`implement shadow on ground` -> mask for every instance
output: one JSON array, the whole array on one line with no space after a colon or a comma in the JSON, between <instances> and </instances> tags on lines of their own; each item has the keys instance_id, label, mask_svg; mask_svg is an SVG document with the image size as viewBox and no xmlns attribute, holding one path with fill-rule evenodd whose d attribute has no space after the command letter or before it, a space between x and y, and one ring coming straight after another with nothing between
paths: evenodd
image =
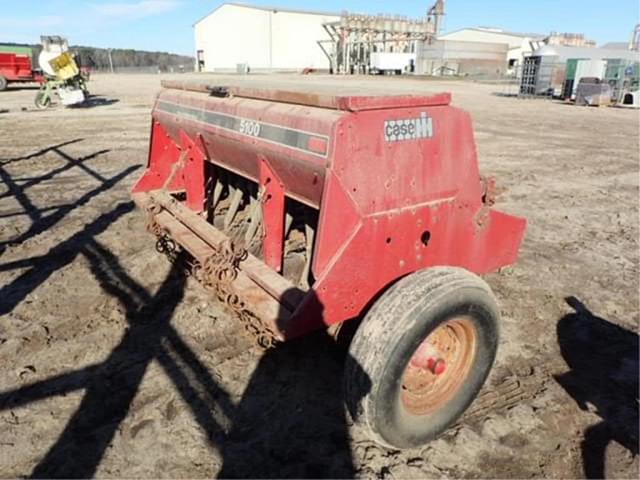
<instances>
[{"instance_id":1,"label":"implement shadow on ground","mask_svg":"<svg viewBox=\"0 0 640 480\"><path fill-rule=\"evenodd\" d=\"M19 244L33 237L42 233L55 225L74 210L86 204L91 200L112 188L140 167L136 165L130 166L111 176L105 176L86 164L90 160L109 152L109 150L100 150L80 158L73 157L64 151L63 147L80 142L82 138L69 141L54 145L25 156L12 158L0 159L0 180L6 187L6 191L0 195L0 201L5 198L13 198L20 205L20 210L1 214L0 219L5 220L23 216L27 216L31 222L30 226L24 231L11 238L0 240L0 257L9 245ZM99 185L83 193L72 202L60 205L41 207L36 206L33 199L27 193L28 189L47 181L56 181L56 177L72 169L79 169ZM42 174L32 177L18 177L11 174L6 165L27 161L44 155L51 152L57 154L65 163Z\"/></svg>"},{"instance_id":2,"label":"implement shadow on ground","mask_svg":"<svg viewBox=\"0 0 640 480\"><path fill-rule=\"evenodd\" d=\"M67 108L78 109L84 109L112 105L119 102L119 99L109 98L97 95L90 95L84 102L72 105L67 106Z\"/></svg>"},{"instance_id":3,"label":"implement shadow on ground","mask_svg":"<svg viewBox=\"0 0 640 480\"><path fill-rule=\"evenodd\" d=\"M223 465L218 478L354 478L356 473L342 391L344 362L357 365L353 358L326 331L319 331L308 336L274 347L262 356L232 417L232 427L221 446ZM360 395L366 395L370 389L369 377L363 374L364 382ZM314 308L323 311L323 306L312 291Z\"/></svg>"},{"instance_id":4,"label":"implement shadow on ground","mask_svg":"<svg viewBox=\"0 0 640 480\"><path fill-rule=\"evenodd\" d=\"M564 359L571 370L564 374L555 377L558 382L574 399L583 411L589 410L589 404L593 405L602 420L586 430L581 445L585 478L606 478L605 457L607 445L612 441L619 443L634 455L638 455L639 427L638 400L639 377L640 373L638 361L639 341L638 334L623 328L593 314L581 301L574 297L569 297L565 300L576 311L561 318L557 325L558 342Z\"/></svg>"},{"instance_id":5,"label":"implement shadow on ground","mask_svg":"<svg viewBox=\"0 0 640 480\"><path fill-rule=\"evenodd\" d=\"M132 203L126 202L99 217L84 229L31 263L31 269L16 280L32 290L42 283L56 270L82 254L88 261L92 275L106 293L117 299L124 308L128 326L120 342L108 355L105 361L0 393L0 411L19 407L43 399L85 389L80 406L67 423L62 433L31 472L31 477L70 478L86 478L94 475L107 449L128 413L150 363L156 359L184 400L212 447L221 452L223 464L219 477L325 477L348 478L355 476L347 424L341 400L341 382L344 353L337 349L332 338L323 332L267 351L261 359L239 403L234 405L228 393L214 380L208 367L200 361L170 322L178 305L182 300L186 281L184 264L180 255L156 293L152 295L125 272L115 256L94 238L116 220L132 210ZM0 291L0 311L10 311L23 295L6 295Z\"/></svg>"},{"instance_id":6,"label":"implement shadow on ground","mask_svg":"<svg viewBox=\"0 0 640 480\"><path fill-rule=\"evenodd\" d=\"M118 299L125 309L125 315L129 326L118 345L110 352L105 361L5 392L0 392L0 410L15 408L41 399L65 394L71 391L84 389L85 393L80 405L58 438L31 473L35 478L87 478L93 476L106 450L127 413L151 361L157 360L191 409L193 414L212 442L224 432L214 413L222 419L228 417L231 404L228 396L215 382L206 368L197 358L170 323L174 310L182 299L185 281L184 267L179 257L157 292L152 296L123 271L115 256L94 239L87 237L76 254L83 254L90 264L92 273L106 293Z\"/></svg>"},{"instance_id":7,"label":"implement shadow on ground","mask_svg":"<svg viewBox=\"0 0 640 480\"><path fill-rule=\"evenodd\" d=\"M97 241L96 237L134 209L132 202L123 202L88 223L80 230L41 255L0 264L0 273L20 269L25 270L0 289L0 315L8 314L56 272L82 256L88 260L91 272L106 294L117 299L124 308L128 327L118 345L101 362L0 393L0 411L79 390L85 391L80 405L58 438L30 474L35 477L89 477L94 475L108 447L129 411L149 364L156 359L179 392L213 448L221 452L223 465L219 476L288 477L354 477L355 473L341 392L344 351L336 347L334 340L324 332L268 350L261 358L239 403L235 404L170 323L176 308L182 300L186 280L181 257L173 265L171 271L155 294L151 294L128 275L111 252ZM1 214L0 219L29 216L31 226L15 237L0 243L0 248L19 243L46 231L75 209L114 186L138 167L128 167L112 177L105 177L84 163L108 151L99 151L82 158L73 158L63 148L84 140L78 138L19 157L0 159L0 177L7 187L0 199L11 196L20 203L21 211ZM72 169L79 169L99 185L69 204L36 208L35 203L42 198L31 198L26 190ZM10 165L54 153L66 162L44 174L18 178L10 173Z\"/></svg>"},{"instance_id":8,"label":"implement shadow on ground","mask_svg":"<svg viewBox=\"0 0 640 480\"><path fill-rule=\"evenodd\" d=\"M34 83L10 83L4 91L3 90L4 94L14 91L28 90L32 90L36 91L40 89L40 84Z\"/></svg>"}]
</instances>

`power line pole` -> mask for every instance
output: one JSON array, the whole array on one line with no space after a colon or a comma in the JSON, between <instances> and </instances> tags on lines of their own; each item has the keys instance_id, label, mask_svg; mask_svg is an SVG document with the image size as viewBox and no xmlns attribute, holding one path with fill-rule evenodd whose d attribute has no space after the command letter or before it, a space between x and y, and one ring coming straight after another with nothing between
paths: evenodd
<instances>
[{"instance_id":1,"label":"power line pole","mask_svg":"<svg viewBox=\"0 0 640 480\"><path fill-rule=\"evenodd\" d=\"M111 51L112 53L112 49L108 48L110 49L107 49L108 53L109 65L110 63L110 69L112 74L114 73L114 69L113 65L112 56Z\"/></svg>"}]
</instances>

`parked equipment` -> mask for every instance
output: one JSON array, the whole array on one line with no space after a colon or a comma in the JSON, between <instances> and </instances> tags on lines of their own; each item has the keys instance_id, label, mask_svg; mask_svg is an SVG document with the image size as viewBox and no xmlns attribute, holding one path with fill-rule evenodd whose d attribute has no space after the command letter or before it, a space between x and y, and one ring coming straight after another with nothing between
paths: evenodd
<instances>
[{"instance_id":1,"label":"parked equipment","mask_svg":"<svg viewBox=\"0 0 640 480\"><path fill-rule=\"evenodd\" d=\"M559 94L562 89L564 78L564 69L558 69L554 56L546 55L527 56L524 59L520 84L519 95L527 97L543 96L552 97Z\"/></svg>"},{"instance_id":2,"label":"parked equipment","mask_svg":"<svg viewBox=\"0 0 640 480\"><path fill-rule=\"evenodd\" d=\"M4 47L0 44L0 91L5 90L10 83L29 83L33 82L42 83L44 80L42 73L33 69L31 57L31 49L24 47ZM10 48L14 51L5 51L5 48Z\"/></svg>"},{"instance_id":3,"label":"parked equipment","mask_svg":"<svg viewBox=\"0 0 640 480\"><path fill-rule=\"evenodd\" d=\"M75 61L73 54L69 52L67 39L57 36L41 36L42 49L39 55L39 64L45 74L46 80L36 95L35 103L36 107L43 109L50 107L54 93L58 96L62 104L67 106L83 103L88 97L87 80Z\"/></svg>"},{"instance_id":4,"label":"parked equipment","mask_svg":"<svg viewBox=\"0 0 640 480\"><path fill-rule=\"evenodd\" d=\"M237 315L246 328L265 348L324 328L335 333L343 322L362 319L351 343L345 369L346 402L352 416L379 443L401 448L419 445L437 436L463 413L483 385L493 363L498 342L499 309L488 285L478 275L515 262L525 228L525 220L494 210L495 183L479 174L470 115L450 105L450 94L423 96L338 96L330 94L165 82L153 108L148 167L133 189L132 197L149 215L148 229L157 237L156 248L174 260L178 250L194 276Z\"/></svg>"},{"instance_id":5,"label":"parked equipment","mask_svg":"<svg viewBox=\"0 0 640 480\"><path fill-rule=\"evenodd\" d=\"M603 79L607 65L607 60L597 59L568 59L566 63L566 78L563 87L563 91L562 95L565 100L576 100L578 87L580 83L589 84L593 84L597 83L593 79Z\"/></svg>"},{"instance_id":6,"label":"parked equipment","mask_svg":"<svg viewBox=\"0 0 640 480\"><path fill-rule=\"evenodd\" d=\"M628 91L623 93L622 99L619 103L618 106L629 108L640 108L640 91L636 90L634 91Z\"/></svg>"},{"instance_id":7,"label":"parked equipment","mask_svg":"<svg viewBox=\"0 0 640 480\"><path fill-rule=\"evenodd\" d=\"M376 74L400 74L414 70L415 66L416 55L411 53L378 52L374 53L371 53L369 71Z\"/></svg>"},{"instance_id":8,"label":"parked equipment","mask_svg":"<svg viewBox=\"0 0 640 480\"><path fill-rule=\"evenodd\" d=\"M575 104L581 106L607 106L611 104L612 98L611 86L607 83L602 82L599 78L589 77L582 77L577 86L575 100Z\"/></svg>"}]
</instances>

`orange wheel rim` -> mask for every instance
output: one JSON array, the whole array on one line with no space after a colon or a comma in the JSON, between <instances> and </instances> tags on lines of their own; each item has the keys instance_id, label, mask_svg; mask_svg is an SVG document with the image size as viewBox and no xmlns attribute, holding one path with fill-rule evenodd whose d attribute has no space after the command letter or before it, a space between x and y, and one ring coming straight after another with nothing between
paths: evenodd
<instances>
[{"instance_id":1,"label":"orange wheel rim","mask_svg":"<svg viewBox=\"0 0 640 480\"><path fill-rule=\"evenodd\" d=\"M470 318L465 316L453 317L435 329L420 345L413 354L402 375L400 399L405 409L413 415L428 415L441 408L454 397L468 376L475 357L476 349L476 330Z\"/></svg>"}]
</instances>

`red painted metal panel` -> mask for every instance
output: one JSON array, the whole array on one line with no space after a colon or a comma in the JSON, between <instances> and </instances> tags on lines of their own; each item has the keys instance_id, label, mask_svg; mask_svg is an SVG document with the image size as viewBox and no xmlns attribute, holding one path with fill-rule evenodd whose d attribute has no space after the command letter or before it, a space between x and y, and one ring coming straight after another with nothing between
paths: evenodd
<instances>
[{"instance_id":1,"label":"red painted metal panel","mask_svg":"<svg viewBox=\"0 0 640 480\"><path fill-rule=\"evenodd\" d=\"M303 303L290 320L286 333L287 337L295 337L315 329L357 317L384 288L405 275L424 268L441 265L461 266L480 274L490 272L515 262L518 248L524 232L525 220L491 210L491 220L480 230L469 219L474 215L470 209L461 207L452 199L447 199L413 210L398 211L366 217L355 233L338 250L330 265L313 287L318 300L323 306L322 312L316 312Z\"/></svg>"},{"instance_id":2,"label":"red painted metal panel","mask_svg":"<svg viewBox=\"0 0 640 480\"><path fill-rule=\"evenodd\" d=\"M182 149L169 135L163 125L159 122L154 120L152 124L150 143L149 156L146 169L143 175L133 187L133 193L140 192L146 192L166 188L171 191L179 191L184 189L184 185L183 176L178 171L175 175L173 172L180 169L178 164L182 153ZM171 177L173 177L171 182L167 185L167 180Z\"/></svg>"},{"instance_id":3,"label":"red painted metal panel","mask_svg":"<svg viewBox=\"0 0 640 480\"><path fill-rule=\"evenodd\" d=\"M263 243L263 254L265 263L279 273L282 267L284 236L284 218L285 214L284 207L285 203L284 186L276 173L270 166L266 158L261 155L260 162L260 183L262 190L262 194L261 198L262 206L264 230Z\"/></svg>"},{"instance_id":4,"label":"red painted metal panel","mask_svg":"<svg viewBox=\"0 0 640 480\"><path fill-rule=\"evenodd\" d=\"M214 91L225 92L227 96L246 98L268 101L274 104L287 104L304 105L329 109L350 111L354 112L358 111L427 106L446 105L450 103L451 97L449 93L440 93L428 95L395 95L391 96L371 95L334 95L329 93L308 91L271 89L242 86L220 87L207 84L196 84L192 82L170 81L163 81L161 85L165 88L194 92L210 93Z\"/></svg>"},{"instance_id":5,"label":"red painted metal panel","mask_svg":"<svg viewBox=\"0 0 640 480\"><path fill-rule=\"evenodd\" d=\"M362 112L344 119L337 124L336 143L331 175L327 175L316 242L314 270L317 280L313 287L317 299L303 303L289 320L286 335L294 338L309 331L359 316L384 288L403 276L429 266L444 265L461 266L477 273L486 273L515 262L524 231L526 221L493 210L482 202L482 190L470 117L464 112L449 106L435 106L427 109L420 108ZM394 122L402 125L413 119L422 119L425 115L429 122L422 138L389 139L385 134L386 127ZM318 302L323 306L321 312L312 306Z\"/></svg>"},{"instance_id":6,"label":"red painted metal panel","mask_svg":"<svg viewBox=\"0 0 640 480\"><path fill-rule=\"evenodd\" d=\"M159 95L153 114L154 118L160 122L175 142L180 142L179 133L181 129L193 138L197 134L201 134L211 162L258 182L260 165L258 155L263 154L268 157L272 168L283 181L287 195L316 208L320 203L327 162L331 155L331 141L333 125L344 113L305 106L273 103L245 98L220 98L198 93L175 90L166 90ZM269 138L263 138L262 133L269 130L279 129ZM326 145L325 152L318 152L316 147L320 144ZM244 133L239 132L242 121L247 127ZM253 131L254 125L260 125L262 131Z\"/></svg>"},{"instance_id":7,"label":"red painted metal panel","mask_svg":"<svg viewBox=\"0 0 640 480\"><path fill-rule=\"evenodd\" d=\"M359 227L361 222L361 215L354 201L340 183L339 179L333 174L328 177L324 194L328 208L321 208L320 212L318 233L315 242L313 264L313 272L316 278L320 278L327 269L331 268L331 263L346 245Z\"/></svg>"},{"instance_id":8,"label":"red painted metal panel","mask_svg":"<svg viewBox=\"0 0 640 480\"><path fill-rule=\"evenodd\" d=\"M186 194L186 205L192 210L199 213L203 211L205 202L206 194L205 190L207 183L205 177L205 160L206 156L203 150L201 136L195 136L200 146L195 142L185 133L181 130L180 134L182 147L186 152L185 163L183 169L183 175Z\"/></svg>"},{"instance_id":9,"label":"red painted metal panel","mask_svg":"<svg viewBox=\"0 0 640 480\"><path fill-rule=\"evenodd\" d=\"M393 109L437 106L442 105L447 105L451 102L451 97L449 93L441 93L432 95L405 95L383 96L354 96L338 97L338 108L355 112L360 111L372 110Z\"/></svg>"},{"instance_id":10,"label":"red painted metal panel","mask_svg":"<svg viewBox=\"0 0 640 480\"><path fill-rule=\"evenodd\" d=\"M33 72L31 60L30 56L11 53L6 53L0 52L0 76L4 77L9 81L19 81L23 82L38 81L37 77Z\"/></svg>"}]
</instances>

